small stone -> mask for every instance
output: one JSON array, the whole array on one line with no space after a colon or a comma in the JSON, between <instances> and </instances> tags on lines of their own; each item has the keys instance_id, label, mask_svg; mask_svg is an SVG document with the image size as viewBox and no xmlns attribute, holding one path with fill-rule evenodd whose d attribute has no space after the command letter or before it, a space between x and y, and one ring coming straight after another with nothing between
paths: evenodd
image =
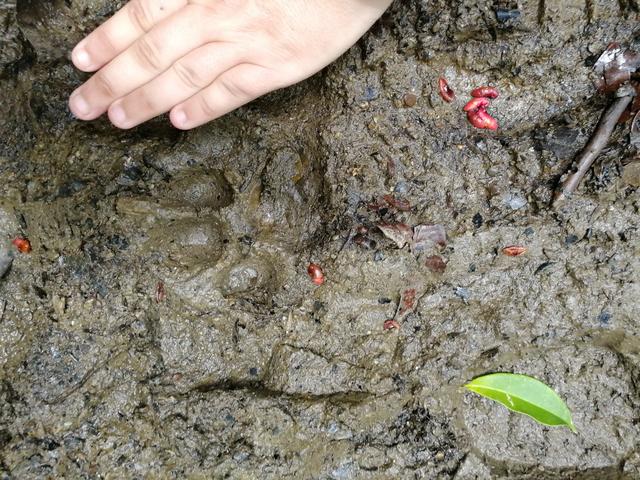
<instances>
[{"instance_id":1,"label":"small stone","mask_svg":"<svg viewBox=\"0 0 640 480\"><path fill-rule=\"evenodd\" d=\"M462 287L456 287L454 291L455 295L465 301L466 301L471 297L471 293L469 289Z\"/></svg>"},{"instance_id":2,"label":"small stone","mask_svg":"<svg viewBox=\"0 0 640 480\"><path fill-rule=\"evenodd\" d=\"M503 202L513 210L517 210L522 208L527 205L527 200L520 195L514 194L509 194L505 196Z\"/></svg>"},{"instance_id":3,"label":"small stone","mask_svg":"<svg viewBox=\"0 0 640 480\"><path fill-rule=\"evenodd\" d=\"M394 193L396 193L402 195L407 193L409 189L407 182L401 181L396 184L396 185L394 189Z\"/></svg>"},{"instance_id":4,"label":"small stone","mask_svg":"<svg viewBox=\"0 0 640 480\"><path fill-rule=\"evenodd\" d=\"M406 107L412 107L416 105L417 101L417 97L415 94L411 93L405 93L403 97L403 102Z\"/></svg>"},{"instance_id":5,"label":"small stone","mask_svg":"<svg viewBox=\"0 0 640 480\"><path fill-rule=\"evenodd\" d=\"M366 101L370 101L374 100L379 97L379 93L378 91L375 87L371 86L367 86L364 91L363 98Z\"/></svg>"},{"instance_id":6,"label":"small stone","mask_svg":"<svg viewBox=\"0 0 640 480\"><path fill-rule=\"evenodd\" d=\"M579 239L576 235L570 234L565 239L565 245L570 245L576 243Z\"/></svg>"}]
</instances>

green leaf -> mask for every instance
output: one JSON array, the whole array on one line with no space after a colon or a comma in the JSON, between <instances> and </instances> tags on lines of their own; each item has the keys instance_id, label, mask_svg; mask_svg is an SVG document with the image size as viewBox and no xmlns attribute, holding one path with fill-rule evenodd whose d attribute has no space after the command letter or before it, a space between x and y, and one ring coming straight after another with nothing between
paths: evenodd
<instances>
[{"instance_id":1,"label":"green leaf","mask_svg":"<svg viewBox=\"0 0 640 480\"><path fill-rule=\"evenodd\" d=\"M561 398L548 386L536 379L525 375L506 373L495 373L476 378L464 386L468 389L490 399L497 401L513 411L527 415L542 424L550 426L566 426L576 433L576 429L572 422L571 413Z\"/></svg>"}]
</instances>

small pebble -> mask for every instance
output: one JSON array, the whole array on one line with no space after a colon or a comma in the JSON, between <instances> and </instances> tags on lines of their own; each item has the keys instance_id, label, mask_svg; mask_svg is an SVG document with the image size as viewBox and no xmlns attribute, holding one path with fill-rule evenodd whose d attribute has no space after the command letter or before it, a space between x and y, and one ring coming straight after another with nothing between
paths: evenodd
<instances>
[{"instance_id":1,"label":"small pebble","mask_svg":"<svg viewBox=\"0 0 640 480\"><path fill-rule=\"evenodd\" d=\"M403 97L403 102L406 107L412 107L416 105L417 101L417 97L415 94L411 93L406 93Z\"/></svg>"},{"instance_id":2,"label":"small pebble","mask_svg":"<svg viewBox=\"0 0 640 480\"><path fill-rule=\"evenodd\" d=\"M369 101L375 100L379 96L378 92L376 88L371 86L367 86L365 89L364 94L363 96L364 100Z\"/></svg>"},{"instance_id":3,"label":"small pebble","mask_svg":"<svg viewBox=\"0 0 640 480\"><path fill-rule=\"evenodd\" d=\"M407 182L401 181L399 182L398 182L394 189L394 193L400 194L402 195L407 193L409 189Z\"/></svg>"},{"instance_id":4,"label":"small pebble","mask_svg":"<svg viewBox=\"0 0 640 480\"><path fill-rule=\"evenodd\" d=\"M576 243L579 239L576 235L570 234L565 239L565 243L566 245L570 245Z\"/></svg>"},{"instance_id":5,"label":"small pebble","mask_svg":"<svg viewBox=\"0 0 640 480\"><path fill-rule=\"evenodd\" d=\"M527 205L527 200L523 197L519 195L512 194L508 194L504 199L504 203L509 206L513 210L517 210Z\"/></svg>"},{"instance_id":6,"label":"small pebble","mask_svg":"<svg viewBox=\"0 0 640 480\"><path fill-rule=\"evenodd\" d=\"M469 299L471 296L471 292L467 288L461 287L456 287L454 291L455 295L465 301Z\"/></svg>"},{"instance_id":7,"label":"small pebble","mask_svg":"<svg viewBox=\"0 0 640 480\"><path fill-rule=\"evenodd\" d=\"M604 311L598 316L598 320L600 324L604 325L608 325L612 317L612 314L606 311Z\"/></svg>"}]
</instances>

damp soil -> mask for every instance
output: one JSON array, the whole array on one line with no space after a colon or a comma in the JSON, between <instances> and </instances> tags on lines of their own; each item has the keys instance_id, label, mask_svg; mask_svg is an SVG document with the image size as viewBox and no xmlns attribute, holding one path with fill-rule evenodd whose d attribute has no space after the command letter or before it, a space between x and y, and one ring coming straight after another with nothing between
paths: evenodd
<instances>
[{"instance_id":1,"label":"damp soil","mask_svg":"<svg viewBox=\"0 0 640 480\"><path fill-rule=\"evenodd\" d=\"M162 117L132 131L119 131L103 120L83 124L69 115L65 98L84 78L67 60L70 47L123 3L109 0L22 1L0 4L0 241L0 479L78 478L388 479L640 479L640 308L638 304L640 169L628 141L628 124L620 127L577 193L557 210L549 207L554 187L588 137L609 99L594 92L591 65L612 40L638 47L638 3L634 0L555 0L514 2L421 0L397 1L373 30L332 66L302 84L273 94L193 132L177 132ZM530 374L550 384L570 406L578 432L541 426L461 388L472 377L497 370ZM380 222L444 226L447 245L417 251L400 247L375 228ZM502 92L489 109L501 125L496 133L472 129L461 110L473 86L493 84ZM399 329L382 326L398 312L402 292L416 287L416 308L398 317ZM458 95L454 103L443 103L436 89L442 75ZM325 284L315 286L306 274L310 261L324 268ZM32 253L20 255L10 243L18 234L30 238ZM525 245L527 253L513 258L501 252L506 245ZM409 210L384 203L384 194L410 204Z\"/></svg>"}]
</instances>

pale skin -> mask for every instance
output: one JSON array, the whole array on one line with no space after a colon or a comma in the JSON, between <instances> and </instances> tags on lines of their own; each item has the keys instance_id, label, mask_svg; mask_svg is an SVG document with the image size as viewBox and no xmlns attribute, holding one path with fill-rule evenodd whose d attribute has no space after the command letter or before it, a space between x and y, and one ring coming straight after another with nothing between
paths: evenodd
<instances>
[{"instance_id":1,"label":"pale skin","mask_svg":"<svg viewBox=\"0 0 640 480\"><path fill-rule=\"evenodd\" d=\"M71 57L75 67L95 74L71 94L69 102L72 113L81 120L93 120L106 113L116 127L129 129L167 111L174 127L187 130L209 122L271 91L292 85L314 74L336 59L358 40L384 12L392 0L131 0L118 12L74 47Z\"/></svg>"}]
</instances>

